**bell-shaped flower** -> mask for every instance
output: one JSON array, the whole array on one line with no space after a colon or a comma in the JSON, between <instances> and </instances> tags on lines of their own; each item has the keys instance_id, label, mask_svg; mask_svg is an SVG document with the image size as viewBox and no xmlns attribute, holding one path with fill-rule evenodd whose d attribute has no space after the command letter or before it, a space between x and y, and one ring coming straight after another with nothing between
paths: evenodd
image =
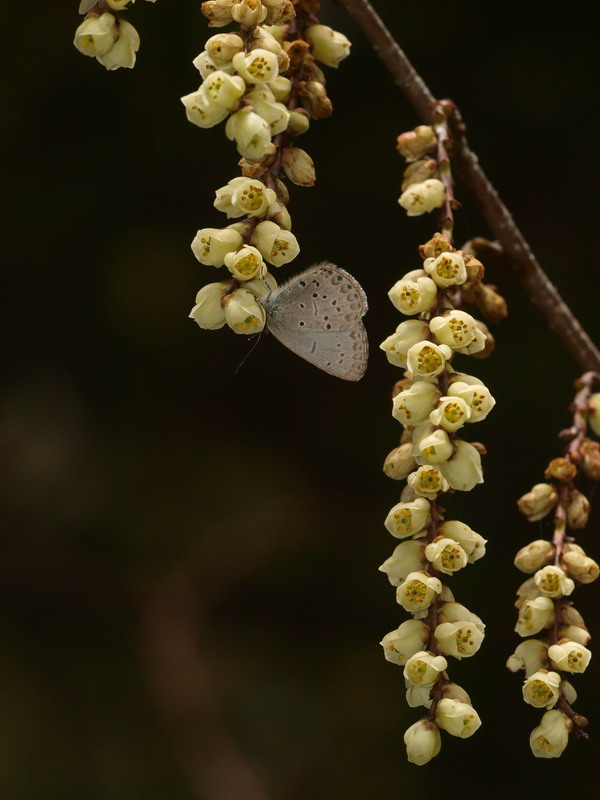
<instances>
[{"instance_id":1,"label":"bell-shaped flower","mask_svg":"<svg viewBox=\"0 0 600 800\"><path fill-rule=\"evenodd\" d=\"M467 272L464 260L460 252L444 252L435 258L432 257L425 259L423 266L424 270L433 280L437 286L445 288L452 286L465 284L467 277Z\"/></svg>"},{"instance_id":2,"label":"bell-shaped flower","mask_svg":"<svg viewBox=\"0 0 600 800\"><path fill-rule=\"evenodd\" d=\"M404 670L404 678L411 684L420 687L432 687L436 682L441 674L448 666L447 661L443 656L437 655L428 651L420 650L407 659Z\"/></svg>"},{"instance_id":3,"label":"bell-shaped flower","mask_svg":"<svg viewBox=\"0 0 600 800\"><path fill-rule=\"evenodd\" d=\"M225 213L228 218L243 216L255 216L262 217L273 202L276 196L274 190L266 187L261 181L244 177L238 177L229 181L227 185L217 190L214 205L217 209Z\"/></svg>"},{"instance_id":4,"label":"bell-shaped flower","mask_svg":"<svg viewBox=\"0 0 600 800\"><path fill-rule=\"evenodd\" d=\"M97 56L97 60L108 70L114 70L121 67L126 68L133 68L136 60L136 54L139 49L140 43L139 35L134 26L122 19L119 26L119 36L112 47L107 52Z\"/></svg>"},{"instance_id":5,"label":"bell-shaped flower","mask_svg":"<svg viewBox=\"0 0 600 800\"><path fill-rule=\"evenodd\" d=\"M439 730L436 724L424 718L409 727L404 734L404 740L407 750L407 758L409 762L418 765L424 765L440 753L441 745L441 738Z\"/></svg>"},{"instance_id":6,"label":"bell-shaped flower","mask_svg":"<svg viewBox=\"0 0 600 800\"><path fill-rule=\"evenodd\" d=\"M440 396L440 392L434 384L426 381L416 381L409 388L398 393L393 400L392 416L404 426L413 426L427 419L434 408Z\"/></svg>"},{"instance_id":7,"label":"bell-shaped flower","mask_svg":"<svg viewBox=\"0 0 600 800\"><path fill-rule=\"evenodd\" d=\"M224 71L228 74L233 74L234 71L232 65L226 65L219 67L215 64L206 51L202 51L192 62L194 66L198 69L203 80L207 78L216 71L220 69Z\"/></svg>"},{"instance_id":8,"label":"bell-shaped flower","mask_svg":"<svg viewBox=\"0 0 600 800\"><path fill-rule=\"evenodd\" d=\"M350 52L351 43L344 34L336 31L325 25L318 24L308 27L305 31L305 37L310 43L313 57L322 63L328 66L337 68L340 62L348 56Z\"/></svg>"},{"instance_id":9,"label":"bell-shaped flower","mask_svg":"<svg viewBox=\"0 0 600 800\"><path fill-rule=\"evenodd\" d=\"M431 424L443 428L445 431L454 432L462 427L471 418L471 410L465 401L458 397L442 397L436 408L430 413L429 418Z\"/></svg>"},{"instance_id":10,"label":"bell-shaped flower","mask_svg":"<svg viewBox=\"0 0 600 800\"><path fill-rule=\"evenodd\" d=\"M523 695L525 702L537 708L544 708L549 709L553 707L559 699L561 678L557 672L540 669L526 678L523 687Z\"/></svg>"},{"instance_id":11,"label":"bell-shaped flower","mask_svg":"<svg viewBox=\"0 0 600 800\"><path fill-rule=\"evenodd\" d=\"M202 13L209 21L209 27L222 27L228 24L232 21L232 11L233 7L237 2L237 0L208 0L202 4Z\"/></svg>"},{"instance_id":12,"label":"bell-shaped flower","mask_svg":"<svg viewBox=\"0 0 600 800\"><path fill-rule=\"evenodd\" d=\"M559 497L552 484L544 483L534 485L531 491L523 495L517 502L518 507L520 512L524 514L531 523L539 520L546 516L558 503Z\"/></svg>"},{"instance_id":13,"label":"bell-shaped flower","mask_svg":"<svg viewBox=\"0 0 600 800\"><path fill-rule=\"evenodd\" d=\"M482 536L474 531L464 523L454 520L448 520L438 527L438 534L444 537L452 539L460 545L467 555L469 563L472 563L485 555L485 544L488 542Z\"/></svg>"},{"instance_id":14,"label":"bell-shaped flower","mask_svg":"<svg viewBox=\"0 0 600 800\"><path fill-rule=\"evenodd\" d=\"M584 626L575 624L568 624L559 626L558 634L560 639L568 639L579 644L586 645L591 638L589 631Z\"/></svg>"},{"instance_id":15,"label":"bell-shaped flower","mask_svg":"<svg viewBox=\"0 0 600 800\"><path fill-rule=\"evenodd\" d=\"M473 423L485 419L495 404L495 400L487 388L482 383L468 383L462 380L452 380L447 392L448 396L459 398L463 400L469 406L471 413L469 422ZM460 379L468 376L459 375Z\"/></svg>"},{"instance_id":16,"label":"bell-shaped flower","mask_svg":"<svg viewBox=\"0 0 600 800\"><path fill-rule=\"evenodd\" d=\"M514 561L515 566L521 571L525 573L531 574L535 572L545 565L549 563L554 559L555 549L554 545L549 540L538 539L521 548L516 555Z\"/></svg>"},{"instance_id":17,"label":"bell-shaped flower","mask_svg":"<svg viewBox=\"0 0 600 800\"><path fill-rule=\"evenodd\" d=\"M543 596L526 599L519 609L519 614L515 630L519 635L523 637L537 634L542 630L551 626L554 622L555 617L553 601L549 597Z\"/></svg>"},{"instance_id":18,"label":"bell-shaped flower","mask_svg":"<svg viewBox=\"0 0 600 800\"><path fill-rule=\"evenodd\" d=\"M388 293L389 298L398 311L408 316L418 314L429 310L435 303L437 299L437 287L431 278L420 272L418 277L413 279L406 276L395 283Z\"/></svg>"},{"instance_id":19,"label":"bell-shaped flower","mask_svg":"<svg viewBox=\"0 0 600 800\"><path fill-rule=\"evenodd\" d=\"M256 248L246 245L236 252L231 252L225 255L225 264L234 277L241 281L251 280L256 277L265 270L264 262L261 254Z\"/></svg>"},{"instance_id":20,"label":"bell-shaped flower","mask_svg":"<svg viewBox=\"0 0 600 800\"><path fill-rule=\"evenodd\" d=\"M442 698L438 703L436 707L436 722L439 727L447 732L451 735L463 738L467 738L474 734L482 724L479 715L470 704L459 702L449 698Z\"/></svg>"},{"instance_id":21,"label":"bell-shaped flower","mask_svg":"<svg viewBox=\"0 0 600 800\"><path fill-rule=\"evenodd\" d=\"M246 158L258 160L264 157L271 142L271 130L268 122L255 112L250 110L250 106L246 106L230 116L226 124L225 131L227 137L231 140L235 140L238 152Z\"/></svg>"},{"instance_id":22,"label":"bell-shaped flower","mask_svg":"<svg viewBox=\"0 0 600 800\"><path fill-rule=\"evenodd\" d=\"M590 583L597 579L600 573L600 565L594 560L587 556L581 548L573 549L574 545L569 543L567 552L563 551L562 564L568 573L570 577L581 583Z\"/></svg>"},{"instance_id":23,"label":"bell-shaped flower","mask_svg":"<svg viewBox=\"0 0 600 800\"><path fill-rule=\"evenodd\" d=\"M257 225L252 235L251 240L261 253L267 262L277 267L290 262L297 256L300 250L296 237L290 231L282 229L279 225L269 220L265 220Z\"/></svg>"},{"instance_id":24,"label":"bell-shaped flower","mask_svg":"<svg viewBox=\"0 0 600 800\"><path fill-rule=\"evenodd\" d=\"M466 312L459 310L451 310L445 312L441 315L432 318L429 323L431 331L439 342L447 345L453 349L457 349L466 347L472 343L475 338L476 325L473 317Z\"/></svg>"},{"instance_id":25,"label":"bell-shaped flower","mask_svg":"<svg viewBox=\"0 0 600 800\"><path fill-rule=\"evenodd\" d=\"M278 74L278 61L277 56L273 53L261 48L257 48L248 53L240 52L233 56L232 63L234 68L239 75L244 79L247 84L256 84L265 83L276 78Z\"/></svg>"},{"instance_id":26,"label":"bell-shaped flower","mask_svg":"<svg viewBox=\"0 0 600 800\"><path fill-rule=\"evenodd\" d=\"M514 652L509 658L506 665L509 670L513 672L524 670L526 677L547 666L548 650L548 645L544 641L536 639L527 639L519 644Z\"/></svg>"},{"instance_id":27,"label":"bell-shaped flower","mask_svg":"<svg viewBox=\"0 0 600 800\"><path fill-rule=\"evenodd\" d=\"M102 56L107 53L113 47L118 31L115 25L115 18L110 12L106 12L98 16L89 17L82 22L76 30L73 44L82 54L94 57Z\"/></svg>"},{"instance_id":28,"label":"bell-shaped flower","mask_svg":"<svg viewBox=\"0 0 600 800\"><path fill-rule=\"evenodd\" d=\"M436 178L431 178L421 183L415 183L410 185L402 194L397 202L407 211L407 216L418 216L438 208L443 204L445 197L445 188L442 182Z\"/></svg>"},{"instance_id":29,"label":"bell-shaped flower","mask_svg":"<svg viewBox=\"0 0 600 800\"><path fill-rule=\"evenodd\" d=\"M388 337L380 344L380 348L384 351L389 362L393 365L406 368L408 350L415 344L424 339L428 333L429 329L427 323L421 320L408 320L399 324L394 334Z\"/></svg>"},{"instance_id":30,"label":"bell-shaped flower","mask_svg":"<svg viewBox=\"0 0 600 800\"><path fill-rule=\"evenodd\" d=\"M234 56L239 52L244 51L244 43L242 39L238 34L232 33L219 33L209 38L205 44L205 51L210 59L219 69L230 64Z\"/></svg>"},{"instance_id":31,"label":"bell-shaped flower","mask_svg":"<svg viewBox=\"0 0 600 800\"><path fill-rule=\"evenodd\" d=\"M419 496L433 500L441 493L448 491L449 485L439 469L432 466L420 466L418 470L408 475L407 480L408 486Z\"/></svg>"},{"instance_id":32,"label":"bell-shaped flower","mask_svg":"<svg viewBox=\"0 0 600 800\"><path fill-rule=\"evenodd\" d=\"M442 373L446 367L446 361L451 357L452 352L448 346L444 345L436 345L428 340L417 343L410 348L407 354L407 368L410 373L421 378L431 379Z\"/></svg>"},{"instance_id":33,"label":"bell-shaped flower","mask_svg":"<svg viewBox=\"0 0 600 800\"><path fill-rule=\"evenodd\" d=\"M534 756L540 758L552 758L559 757L564 751L568 743L572 722L559 710L546 711L542 718L541 724L534 729L530 736L530 746Z\"/></svg>"},{"instance_id":34,"label":"bell-shaped flower","mask_svg":"<svg viewBox=\"0 0 600 800\"><path fill-rule=\"evenodd\" d=\"M213 103L216 105L229 111L235 107L240 99L243 95L246 89L245 83L241 77L229 75L222 70L217 70L208 76L201 86L199 91L203 93L209 103Z\"/></svg>"},{"instance_id":35,"label":"bell-shaped flower","mask_svg":"<svg viewBox=\"0 0 600 800\"><path fill-rule=\"evenodd\" d=\"M475 626L483 634L485 630L485 624L477 615L470 611L463 605L452 600L451 602L446 602L438 607L438 619L440 623L444 623L448 622L452 623L459 622L463 624L466 622Z\"/></svg>"},{"instance_id":36,"label":"bell-shaped flower","mask_svg":"<svg viewBox=\"0 0 600 800\"><path fill-rule=\"evenodd\" d=\"M397 602L405 608L408 612L413 613L426 610L437 596L441 593L442 589L441 581L425 572L418 571L409 574L403 582L397 587L396 598Z\"/></svg>"},{"instance_id":37,"label":"bell-shaped flower","mask_svg":"<svg viewBox=\"0 0 600 800\"><path fill-rule=\"evenodd\" d=\"M491 335L486 325L479 321L475 321L474 336L473 340L467 345L463 347L456 348L456 352L468 355L473 355L477 353L482 353L488 346L487 355L490 355L495 346L495 341Z\"/></svg>"},{"instance_id":38,"label":"bell-shaped flower","mask_svg":"<svg viewBox=\"0 0 600 800\"><path fill-rule=\"evenodd\" d=\"M468 563L468 557L466 552L457 542L452 539L441 536L438 536L426 546L425 555L437 571L450 575L462 568Z\"/></svg>"},{"instance_id":39,"label":"bell-shaped flower","mask_svg":"<svg viewBox=\"0 0 600 800\"><path fill-rule=\"evenodd\" d=\"M383 648L386 660L399 665L404 665L408 659L416 653L422 650L429 637L429 629L423 621L411 619L404 622L400 625L398 629L386 634L380 643Z\"/></svg>"},{"instance_id":40,"label":"bell-shaped flower","mask_svg":"<svg viewBox=\"0 0 600 800\"><path fill-rule=\"evenodd\" d=\"M224 297L224 306L226 322L235 333L248 335L260 332L264 329L266 321L266 312L264 307L251 291L241 288Z\"/></svg>"},{"instance_id":41,"label":"bell-shaped flower","mask_svg":"<svg viewBox=\"0 0 600 800\"><path fill-rule=\"evenodd\" d=\"M276 102L272 93L266 85L262 84L246 95L246 99L251 105L254 111L266 121L269 125L272 137L286 130L289 124L290 114L286 106L279 102Z\"/></svg>"},{"instance_id":42,"label":"bell-shaped flower","mask_svg":"<svg viewBox=\"0 0 600 800\"><path fill-rule=\"evenodd\" d=\"M383 468L384 474L394 480L403 480L414 470L417 465L412 454L412 449L413 445L410 441L400 445L390 452L385 460Z\"/></svg>"},{"instance_id":43,"label":"bell-shaped flower","mask_svg":"<svg viewBox=\"0 0 600 800\"><path fill-rule=\"evenodd\" d=\"M400 543L394 550L392 554L378 569L387 574L389 582L394 586L398 586L411 572L422 571L426 563L425 552L425 543L417 538Z\"/></svg>"},{"instance_id":44,"label":"bell-shaped flower","mask_svg":"<svg viewBox=\"0 0 600 800\"><path fill-rule=\"evenodd\" d=\"M226 118L228 114L228 110L223 107L209 101L203 91L201 86L198 90L182 97L181 100L185 108L188 121L202 128L209 128L215 126Z\"/></svg>"},{"instance_id":45,"label":"bell-shaped flower","mask_svg":"<svg viewBox=\"0 0 600 800\"><path fill-rule=\"evenodd\" d=\"M409 502L402 502L395 505L388 514L384 523L387 530L394 536L398 538L406 538L417 534L425 528L429 520L430 504L424 497L418 497Z\"/></svg>"},{"instance_id":46,"label":"bell-shaped flower","mask_svg":"<svg viewBox=\"0 0 600 800\"><path fill-rule=\"evenodd\" d=\"M460 659L472 656L479 650L484 637L484 632L474 623L467 620L454 622L443 622L436 627L434 633L438 646L442 653Z\"/></svg>"},{"instance_id":47,"label":"bell-shaped flower","mask_svg":"<svg viewBox=\"0 0 600 800\"><path fill-rule=\"evenodd\" d=\"M219 267L223 265L226 254L237 251L242 245L243 239L240 233L232 228L225 228L221 229L211 228L205 228L198 231L190 247L198 261L204 265Z\"/></svg>"},{"instance_id":48,"label":"bell-shaped flower","mask_svg":"<svg viewBox=\"0 0 600 800\"><path fill-rule=\"evenodd\" d=\"M406 702L409 707L414 708L422 706L426 708L430 708L432 704L431 691L431 687L423 687L412 684L408 681L404 681L407 688L406 695Z\"/></svg>"},{"instance_id":49,"label":"bell-shaped flower","mask_svg":"<svg viewBox=\"0 0 600 800\"><path fill-rule=\"evenodd\" d=\"M448 460L452 453L453 448L447 432L442 429L433 429L428 420L420 424L418 429L425 428L421 436L421 431L415 431L415 446L414 453L417 464L421 465L426 464L440 464Z\"/></svg>"},{"instance_id":50,"label":"bell-shaped flower","mask_svg":"<svg viewBox=\"0 0 600 800\"><path fill-rule=\"evenodd\" d=\"M559 567L552 565L547 565L536 572L534 577L536 585L544 596L552 598L557 598L570 595L573 590L575 585L573 580L567 577L564 571Z\"/></svg>"},{"instance_id":51,"label":"bell-shaped flower","mask_svg":"<svg viewBox=\"0 0 600 800\"><path fill-rule=\"evenodd\" d=\"M196 304L192 309L189 315L201 328L209 330L219 329L225 325L225 312L222 307L222 302L226 286L222 283L211 283L203 287L198 293L196 297Z\"/></svg>"},{"instance_id":52,"label":"bell-shaped flower","mask_svg":"<svg viewBox=\"0 0 600 800\"><path fill-rule=\"evenodd\" d=\"M591 651L582 645L572 641L561 641L550 646L548 652L552 665L557 670L572 673L583 673L587 667L591 658Z\"/></svg>"},{"instance_id":53,"label":"bell-shaped flower","mask_svg":"<svg viewBox=\"0 0 600 800\"><path fill-rule=\"evenodd\" d=\"M454 452L450 459L440 465L440 470L451 488L461 491L471 491L476 484L483 483L483 474L480 454L472 444L456 439L454 443Z\"/></svg>"}]
</instances>

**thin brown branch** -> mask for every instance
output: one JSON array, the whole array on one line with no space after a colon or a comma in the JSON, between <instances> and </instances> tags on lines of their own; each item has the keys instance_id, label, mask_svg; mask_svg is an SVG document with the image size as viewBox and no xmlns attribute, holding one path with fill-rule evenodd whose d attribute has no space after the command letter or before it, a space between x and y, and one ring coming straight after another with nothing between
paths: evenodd
<instances>
[{"instance_id":1,"label":"thin brown branch","mask_svg":"<svg viewBox=\"0 0 600 800\"><path fill-rule=\"evenodd\" d=\"M518 276L530 295L532 301L544 314L550 326L559 335L578 364L585 370L600 370L600 353L551 282L537 260L510 213L480 166L477 157L469 147L464 134L465 128L457 108L449 101L443 101L446 106L454 141L452 156L458 174L479 205L483 216L515 267ZM400 87L423 121L429 124L433 121L433 112L436 100L423 80L414 68L368 0L333 0L346 10L361 27L391 74L395 83Z\"/></svg>"}]
</instances>

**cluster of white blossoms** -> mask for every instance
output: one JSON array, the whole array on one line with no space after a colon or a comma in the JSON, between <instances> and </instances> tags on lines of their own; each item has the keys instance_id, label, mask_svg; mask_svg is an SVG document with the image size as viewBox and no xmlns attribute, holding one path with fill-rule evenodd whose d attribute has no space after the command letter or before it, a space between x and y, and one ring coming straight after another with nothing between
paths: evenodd
<instances>
[{"instance_id":1,"label":"cluster of white blossoms","mask_svg":"<svg viewBox=\"0 0 600 800\"><path fill-rule=\"evenodd\" d=\"M425 764L438 753L441 745L440 729L464 738L476 732L481 722L464 689L449 681L446 671L448 658L462 659L475 655L482 643L485 627L481 619L455 600L446 582L454 573L484 556L486 541L461 520L445 520L438 497L448 491L469 491L483 481L480 453L484 448L463 438L468 427L486 418L496 402L486 387L477 377L457 371L453 363L456 354L481 355L486 351L487 329L466 311L455 308L451 300L460 288L482 280L483 266L474 256L455 249L443 235L439 234L419 249L424 266L408 273L393 286L388 295L397 310L412 318L399 324L395 332L381 344L390 363L406 371L394 388L392 414L403 427L399 445L385 459L384 472L394 480L408 479L399 501L389 512L384 525L394 537L403 540L380 568L396 588L396 601L414 617L384 637L381 643L387 660L404 667L408 704L427 708L429 714L407 729L405 737L409 762Z\"/></svg>"},{"instance_id":2,"label":"cluster of white blossoms","mask_svg":"<svg viewBox=\"0 0 600 800\"><path fill-rule=\"evenodd\" d=\"M140 43L140 37L134 26L124 19L121 13L133 0L81 0L78 13L87 15L84 21L77 29L74 40L75 47L85 55L93 57L109 70L114 70L120 67L133 68ZM147 0L152 3L157 0Z\"/></svg>"},{"instance_id":3,"label":"cluster of white blossoms","mask_svg":"<svg viewBox=\"0 0 600 800\"><path fill-rule=\"evenodd\" d=\"M309 129L311 119L321 119L332 114L332 106L325 89L325 78L316 61L335 67L349 54L350 43L345 36L316 21L314 0L208 0L201 7L211 26L219 28L235 21L240 27L236 33L220 32L208 39L204 49L193 62L203 80L197 90L181 98L189 121L206 129L226 120L225 135L236 144L243 173L216 191L215 208L237 221L224 228L200 228L192 243L192 251L201 264L229 270L229 278L202 287L190 315L202 329L215 330L227 325L238 334L251 334L261 331L266 323L265 307L260 300L278 285L268 267L279 267L293 260L299 253L299 243L291 231L292 221L286 206L290 198L284 178L299 186L312 186L315 181L314 163L306 151L296 146L295 139Z\"/></svg>"},{"instance_id":4,"label":"cluster of white blossoms","mask_svg":"<svg viewBox=\"0 0 600 800\"><path fill-rule=\"evenodd\" d=\"M595 376L588 374L577 384L578 392L574 404L574 422L571 428L561 433L561 439L568 442L565 457L553 459L545 472L546 482L537 484L518 501L519 510L533 523L554 512L554 531L552 541L538 539L523 547L516 555L515 564L520 571L532 575L518 589L516 633L525 638L508 660L507 666L512 672L525 671L523 694L525 702L537 708L547 709L539 725L531 732L530 745L534 756L542 758L560 757L567 745L570 735L583 736L587 720L571 709L578 695L568 678L586 670L592 655L587 645L591 637L581 615L574 607L571 597L576 586L594 581L600 573L600 567L574 540L574 533L585 528L589 515L589 500L574 485L575 478L581 472L593 480L600 480L600 444L587 437L587 424L600 436L600 394L590 396L590 387Z\"/></svg>"}]
</instances>

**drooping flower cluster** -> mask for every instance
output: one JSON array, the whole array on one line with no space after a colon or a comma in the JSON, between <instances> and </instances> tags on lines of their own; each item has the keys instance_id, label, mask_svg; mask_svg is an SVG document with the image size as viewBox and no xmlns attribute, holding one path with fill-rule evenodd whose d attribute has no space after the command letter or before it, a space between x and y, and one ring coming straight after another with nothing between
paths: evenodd
<instances>
[{"instance_id":1,"label":"drooping flower cluster","mask_svg":"<svg viewBox=\"0 0 600 800\"><path fill-rule=\"evenodd\" d=\"M209 38L202 53L193 61L203 79L199 89L181 98L189 121L205 129L226 120L225 135L236 144L243 173L216 191L215 208L237 221L224 228L204 228L198 231L191 247L200 263L218 268L224 265L231 275L225 280L202 287L190 315L202 329L218 329L227 324L235 333L250 334L261 331L266 323L265 308L259 300L278 286L267 265L278 268L297 257L300 245L291 230L291 218L286 206L290 198L284 179L301 186L313 186L316 172L311 157L294 143L297 137L309 130L310 120L330 116L333 107L325 91L325 78L315 60L333 67L349 54L350 42L341 34L317 22L318 3L313 0L243 0L210 0L201 6L212 27L222 27L233 21L241 25L237 33L219 33Z\"/></svg>"},{"instance_id":2,"label":"drooping flower cluster","mask_svg":"<svg viewBox=\"0 0 600 800\"><path fill-rule=\"evenodd\" d=\"M81 0L78 13L86 15L84 22L77 28L74 40L75 47L83 54L95 58L109 70L114 70L120 67L133 68L140 43L140 37L134 26L124 19L122 13L133 0Z\"/></svg>"},{"instance_id":3,"label":"drooping flower cluster","mask_svg":"<svg viewBox=\"0 0 600 800\"><path fill-rule=\"evenodd\" d=\"M389 296L396 309L409 317L381 345L390 363L406 371L394 387L392 415L404 427L399 444L385 459L384 471L391 479L408 481L384 522L388 531L402 541L380 568L396 588L396 601L414 617L384 637L381 643L387 660L404 667L408 705L428 708L428 714L409 728L404 735L409 762L424 765L439 752L441 745L440 729L464 738L473 734L482 723L466 692L447 678L448 658L462 659L475 655L482 643L485 627L481 619L455 600L447 582L454 573L484 556L486 540L460 520L445 520L439 497L447 492L469 491L483 481L481 462L482 445L468 441L464 435L471 425L485 419L496 401L478 378L458 371L453 364L456 354L484 356L490 351L487 328L462 308L464 291L481 285L483 266L472 254L451 245L452 211L451 182L435 179L438 161L429 160L426 174L414 168L423 153L439 146L438 137L431 127L421 125L416 131L399 137L402 151L412 162L407 171L424 179L414 193L435 192L435 207L444 203L448 214L441 217L445 235L438 233L419 249L423 267L407 273L390 289ZM412 216L417 205L400 201Z\"/></svg>"},{"instance_id":4,"label":"drooping flower cluster","mask_svg":"<svg viewBox=\"0 0 600 800\"><path fill-rule=\"evenodd\" d=\"M517 553L515 564L522 572L533 575L518 589L518 619L515 629L520 636L527 637L508 660L507 667L512 671L525 670L523 694L526 703L548 710L530 736L530 745L534 756L542 758L559 757L567 746L570 735L587 737L584 730L588 720L573 711L572 706L578 696L568 677L584 672L592 655L587 646L590 636L581 614L574 607L571 596L576 586L594 581L600 573L600 567L574 540L574 533L586 527L590 505L586 496L575 487L575 479L582 474L593 480L600 480L600 444L587 437L588 425L600 436L600 394L591 395L592 384L600 378L594 373L586 373L576 384L578 390L573 406L574 418L572 427L562 432L559 438L566 443L565 455L552 460L545 472L546 482L537 484L518 501L519 510L533 523L554 512L554 531L552 541L537 539L524 547Z\"/></svg>"}]
</instances>

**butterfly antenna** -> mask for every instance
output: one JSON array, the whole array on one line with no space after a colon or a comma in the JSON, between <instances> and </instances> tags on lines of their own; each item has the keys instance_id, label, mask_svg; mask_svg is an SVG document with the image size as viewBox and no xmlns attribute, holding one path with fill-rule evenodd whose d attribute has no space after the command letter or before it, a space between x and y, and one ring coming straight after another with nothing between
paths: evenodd
<instances>
[{"instance_id":1,"label":"butterfly antenna","mask_svg":"<svg viewBox=\"0 0 600 800\"><path fill-rule=\"evenodd\" d=\"M262 334L261 330L256 336L251 348L238 365L234 371L234 374L238 374L242 367L246 361L254 351L258 345L260 341Z\"/></svg>"}]
</instances>

